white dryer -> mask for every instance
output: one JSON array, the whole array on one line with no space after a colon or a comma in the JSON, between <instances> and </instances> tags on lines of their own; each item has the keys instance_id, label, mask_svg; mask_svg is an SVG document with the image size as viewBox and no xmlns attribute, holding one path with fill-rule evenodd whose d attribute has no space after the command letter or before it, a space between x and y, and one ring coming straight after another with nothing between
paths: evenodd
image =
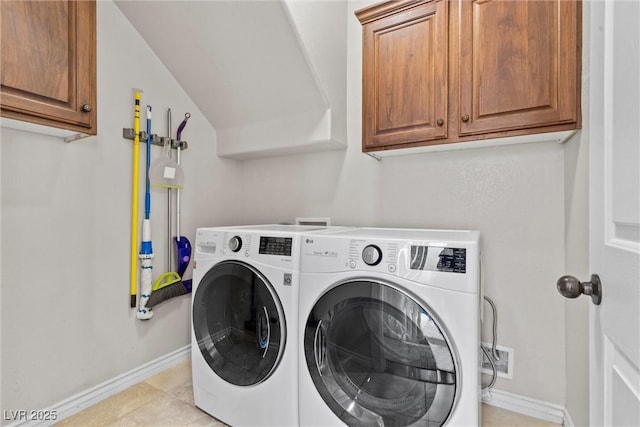
<instances>
[{"instance_id":1,"label":"white dryer","mask_svg":"<svg viewBox=\"0 0 640 427\"><path fill-rule=\"evenodd\" d=\"M318 227L264 225L243 227L199 228L196 235L192 300L192 368L195 405L229 425L238 426L293 426L298 424L297 377L297 338L300 234Z\"/></svg>"},{"instance_id":2,"label":"white dryer","mask_svg":"<svg viewBox=\"0 0 640 427\"><path fill-rule=\"evenodd\" d=\"M479 233L475 231L413 230L405 229L358 229L328 234L310 234L303 236L300 272L299 393L300 425L401 426L480 425L480 268Z\"/></svg>"}]
</instances>

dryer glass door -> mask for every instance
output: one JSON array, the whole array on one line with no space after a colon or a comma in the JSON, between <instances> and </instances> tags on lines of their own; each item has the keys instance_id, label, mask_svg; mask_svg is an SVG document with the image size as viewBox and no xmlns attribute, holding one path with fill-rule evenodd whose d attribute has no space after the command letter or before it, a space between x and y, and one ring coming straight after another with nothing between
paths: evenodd
<instances>
[{"instance_id":1,"label":"dryer glass door","mask_svg":"<svg viewBox=\"0 0 640 427\"><path fill-rule=\"evenodd\" d=\"M313 381L319 393L330 408L345 424L352 426L405 426L409 425L438 426L445 423L453 407L457 383L456 362L447 338L428 307L418 302L391 284L367 280L358 280L344 283L330 290L320 298L309 315L304 334L305 360Z\"/></svg>"},{"instance_id":2,"label":"dryer glass door","mask_svg":"<svg viewBox=\"0 0 640 427\"><path fill-rule=\"evenodd\" d=\"M281 305L276 293L270 283L258 270L247 264L235 261L223 261L210 269L204 276L198 286L193 303L193 328L201 353L213 371L221 378L234 385L247 386L259 383L269 377L279 362L285 343L285 321Z\"/></svg>"}]
</instances>

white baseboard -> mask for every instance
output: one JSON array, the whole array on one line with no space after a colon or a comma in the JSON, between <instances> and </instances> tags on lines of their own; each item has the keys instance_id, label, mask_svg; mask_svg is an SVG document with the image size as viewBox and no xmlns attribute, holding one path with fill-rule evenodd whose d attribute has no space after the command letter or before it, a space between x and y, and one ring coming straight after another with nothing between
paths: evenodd
<instances>
[{"instance_id":1,"label":"white baseboard","mask_svg":"<svg viewBox=\"0 0 640 427\"><path fill-rule=\"evenodd\" d=\"M487 392L483 390L482 399L483 403L521 414L569 427L573 427L573 422L565 407L555 404L530 398L499 390L493 389Z\"/></svg>"},{"instance_id":2,"label":"white baseboard","mask_svg":"<svg viewBox=\"0 0 640 427\"><path fill-rule=\"evenodd\" d=\"M565 407L564 413L564 417L563 426L566 427L575 427L575 425L567 409Z\"/></svg>"},{"instance_id":3,"label":"white baseboard","mask_svg":"<svg viewBox=\"0 0 640 427\"><path fill-rule=\"evenodd\" d=\"M185 360L189 359L191 354L191 345L183 347L140 366L68 398L49 407L37 412L56 415L56 422L69 417L109 397L134 385ZM27 419L20 420L8 425L7 427L30 426L39 426L50 425L52 421L41 421Z\"/></svg>"}]
</instances>

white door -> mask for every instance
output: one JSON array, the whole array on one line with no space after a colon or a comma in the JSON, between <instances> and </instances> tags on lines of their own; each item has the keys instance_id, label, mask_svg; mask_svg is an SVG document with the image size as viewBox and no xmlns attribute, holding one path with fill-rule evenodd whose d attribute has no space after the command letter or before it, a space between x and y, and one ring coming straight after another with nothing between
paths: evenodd
<instances>
[{"instance_id":1,"label":"white door","mask_svg":"<svg viewBox=\"0 0 640 427\"><path fill-rule=\"evenodd\" d=\"M585 1L584 6L591 8L590 109L589 122L590 136L590 266L592 273L598 274L602 283L602 301L600 305L592 305L590 315L590 425L640 426L640 141L640 2L636 0Z\"/></svg>"}]
</instances>

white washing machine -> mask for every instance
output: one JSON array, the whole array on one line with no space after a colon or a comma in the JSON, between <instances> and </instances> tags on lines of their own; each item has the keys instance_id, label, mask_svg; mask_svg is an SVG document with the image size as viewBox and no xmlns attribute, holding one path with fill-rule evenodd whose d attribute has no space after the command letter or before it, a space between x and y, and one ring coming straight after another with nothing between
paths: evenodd
<instances>
[{"instance_id":1,"label":"white washing machine","mask_svg":"<svg viewBox=\"0 0 640 427\"><path fill-rule=\"evenodd\" d=\"M297 375L297 338L300 234L318 227L270 225L241 227L201 228L197 230L195 247L192 301L192 367L195 405L230 426L293 426L298 424Z\"/></svg>"},{"instance_id":2,"label":"white washing machine","mask_svg":"<svg viewBox=\"0 0 640 427\"><path fill-rule=\"evenodd\" d=\"M404 229L359 229L329 234L303 235L301 251L299 309L299 394L300 426L401 426L480 425L480 266L479 233L474 231L412 230Z\"/></svg>"}]
</instances>

